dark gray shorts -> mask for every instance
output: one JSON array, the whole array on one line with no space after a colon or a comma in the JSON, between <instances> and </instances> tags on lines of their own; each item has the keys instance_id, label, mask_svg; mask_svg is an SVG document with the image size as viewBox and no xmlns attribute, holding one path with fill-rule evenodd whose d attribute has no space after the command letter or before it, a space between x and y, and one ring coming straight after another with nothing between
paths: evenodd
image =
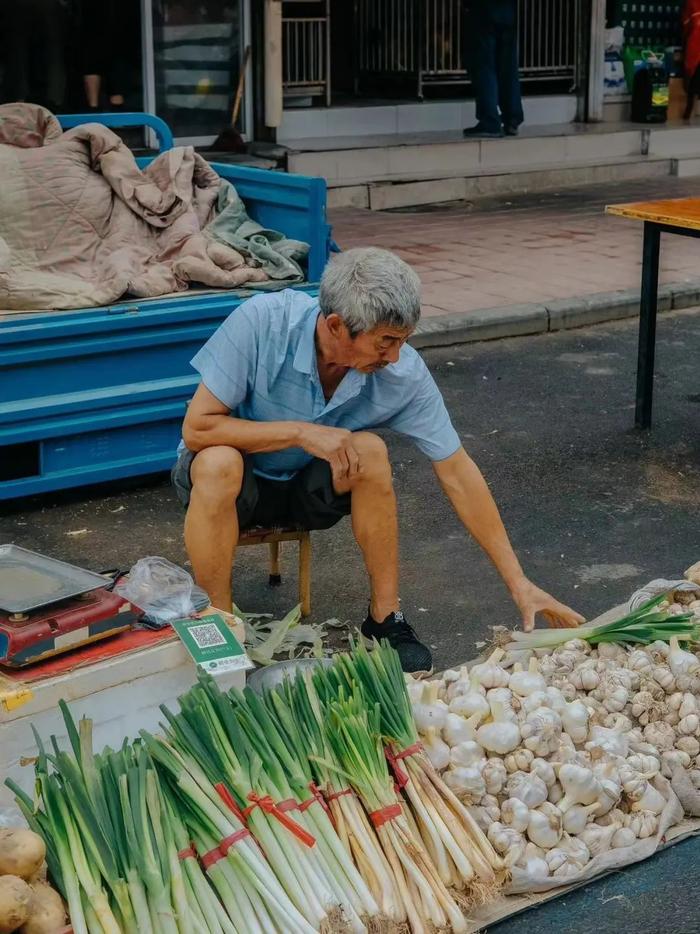
<instances>
[{"instance_id":1,"label":"dark gray shorts","mask_svg":"<svg viewBox=\"0 0 700 934\"><path fill-rule=\"evenodd\" d=\"M351 494L338 495L333 488L330 466L326 461L315 459L291 479L284 481L275 481L257 475L253 472L251 459L246 456L242 488L237 500L237 510L240 529L295 527L307 530L319 530L331 528L343 517L351 513ZM171 472L171 480L180 501L184 507L188 507L192 485L190 470L195 454L185 449L180 455Z\"/></svg>"}]
</instances>

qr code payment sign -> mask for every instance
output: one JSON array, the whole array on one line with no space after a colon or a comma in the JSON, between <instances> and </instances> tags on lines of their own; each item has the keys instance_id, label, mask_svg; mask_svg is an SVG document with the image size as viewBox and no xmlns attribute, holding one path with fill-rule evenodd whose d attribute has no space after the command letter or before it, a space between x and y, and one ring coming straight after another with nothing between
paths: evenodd
<instances>
[{"instance_id":1,"label":"qr code payment sign","mask_svg":"<svg viewBox=\"0 0 700 934\"><path fill-rule=\"evenodd\" d=\"M226 640L216 625L210 624L204 624L197 626L191 627L189 631L198 648L203 649L226 645Z\"/></svg>"}]
</instances>

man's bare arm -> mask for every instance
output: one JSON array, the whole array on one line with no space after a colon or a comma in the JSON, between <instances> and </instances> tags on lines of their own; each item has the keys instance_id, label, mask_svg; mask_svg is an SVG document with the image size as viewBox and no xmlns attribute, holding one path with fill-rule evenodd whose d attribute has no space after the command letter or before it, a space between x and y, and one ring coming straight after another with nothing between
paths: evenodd
<instances>
[{"instance_id":1,"label":"man's bare arm","mask_svg":"<svg viewBox=\"0 0 700 934\"><path fill-rule=\"evenodd\" d=\"M299 446L313 456L328 461L335 479L353 477L362 467L359 456L353 445L353 434L348 430L299 421L282 421L260 422L232 417L227 407L201 383L188 407L183 427L183 439L188 449L196 453L206 448L220 445L232 447L249 454L273 452Z\"/></svg>"},{"instance_id":2,"label":"man's bare arm","mask_svg":"<svg viewBox=\"0 0 700 934\"><path fill-rule=\"evenodd\" d=\"M453 456L432 465L442 487L462 522L493 562L502 577L522 615L525 630L533 629L536 613L541 612L552 626L575 626L583 621L582 617L537 587L526 577L514 552L493 497L480 470L461 447Z\"/></svg>"}]
</instances>

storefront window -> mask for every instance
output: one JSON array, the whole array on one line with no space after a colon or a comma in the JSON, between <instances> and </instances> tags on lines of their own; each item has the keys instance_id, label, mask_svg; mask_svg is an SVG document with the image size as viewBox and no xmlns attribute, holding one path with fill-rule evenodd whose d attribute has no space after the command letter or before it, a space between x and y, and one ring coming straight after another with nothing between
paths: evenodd
<instances>
[{"instance_id":1,"label":"storefront window","mask_svg":"<svg viewBox=\"0 0 700 934\"><path fill-rule=\"evenodd\" d=\"M153 0L153 21L156 109L158 114L167 121L178 138L212 137L229 122L232 103L240 67L242 34L242 0Z\"/></svg>"},{"instance_id":2,"label":"storefront window","mask_svg":"<svg viewBox=\"0 0 700 934\"><path fill-rule=\"evenodd\" d=\"M0 9L0 102L27 101L42 104L56 113L94 111L139 110L143 108L141 41L141 0L1 0Z\"/></svg>"}]
</instances>

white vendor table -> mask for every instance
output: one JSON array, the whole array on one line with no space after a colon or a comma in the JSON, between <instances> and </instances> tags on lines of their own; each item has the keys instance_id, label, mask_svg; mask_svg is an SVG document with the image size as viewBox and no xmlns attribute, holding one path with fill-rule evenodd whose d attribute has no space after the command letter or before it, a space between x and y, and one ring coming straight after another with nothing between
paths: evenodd
<instances>
[{"instance_id":1,"label":"white vendor table","mask_svg":"<svg viewBox=\"0 0 700 934\"><path fill-rule=\"evenodd\" d=\"M34 758L37 752L30 724L47 743L52 734L67 749L67 737L58 703L62 699L69 703L74 719L86 716L93 720L95 751L101 751L104 746L120 747L125 737L133 740L142 728L154 733L164 718L158 706L176 707L176 698L193 685L196 679L195 665L180 641L174 635L172 639L26 685L0 676L0 823L15 812L14 797L3 783L9 776L31 794L34 771L32 763L22 766L22 760ZM245 686L245 670L219 676L216 681L225 689Z\"/></svg>"}]
</instances>

